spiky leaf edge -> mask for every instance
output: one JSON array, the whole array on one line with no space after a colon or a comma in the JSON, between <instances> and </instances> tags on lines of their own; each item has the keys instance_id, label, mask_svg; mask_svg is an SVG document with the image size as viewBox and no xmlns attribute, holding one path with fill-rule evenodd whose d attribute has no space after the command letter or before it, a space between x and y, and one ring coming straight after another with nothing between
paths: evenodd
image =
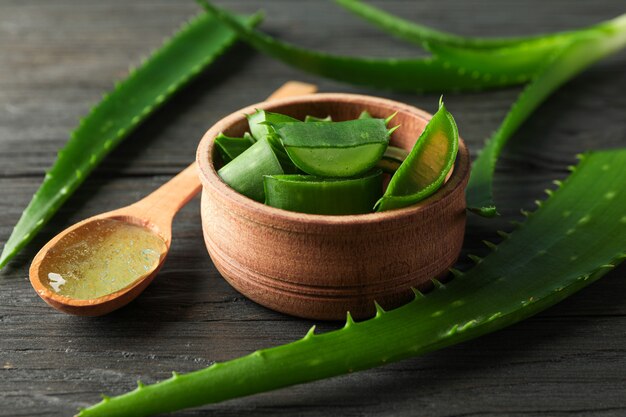
<instances>
[{"instance_id":1,"label":"spiky leaf edge","mask_svg":"<svg viewBox=\"0 0 626 417\"><path fill-rule=\"evenodd\" d=\"M611 21L604 22L585 28L561 32L515 37L473 37L461 36L439 30L404 19L386 12L381 9L359 0L334 0L336 4L378 27L385 32L395 37L423 47L428 50L431 45L438 45L466 49L491 50L523 45L525 48L538 47L542 44L554 45L587 30L602 30L606 25L610 25Z\"/></svg>"},{"instance_id":2,"label":"spiky leaf edge","mask_svg":"<svg viewBox=\"0 0 626 417\"><path fill-rule=\"evenodd\" d=\"M626 15L620 20L614 19L619 25L607 32L589 33L573 40L556 51L547 61L543 68L525 88L514 103L500 126L488 140L473 163L470 180L466 192L469 210L486 217L491 217L497 214L493 197L493 180L497 159L505 145L519 127L554 91L588 67L601 59L618 51L626 46Z\"/></svg>"},{"instance_id":3,"label":"spiky leaf edge","mask_svg":"<svg viewBox=\"0 0 626 417\"><path fill-rule=\"evenodd\" d=\"M536 43L534 47L530 47L526 44L513 45L491 50L468 50L433 43L429 48L433 54L433 57L404 59L396 58L377 58L340 56L303 48L276 39L264 33L242 25L228 12L215 6L206 0L196 0L206 11L230 26L242 39L258 50L301 70L352 84L357 84L402 91L423 92L442 92L475 91L525 83L535 75L536 68L542 65L560 44ZM577 38L579 33L603 33L607 30L605 25L614 21L605 22L601 30L594 27L572 33L571 38Z\"/></svg>"},{"instance_id":4,"label":"spiky leaf edge","mask_svg":"<svg viewBox=\"0 0 626 417\"><path fill-rule=\"evenodd\" d=\"M38 232L108 153L112 150L152 113L185 85L198 75L231 45L235 42L237 36L225 26L209 15L202 13L189 21L136 69L131 69L126 79L116 83L114 89L103 97L102 101L94 107L71 134L70 139L59 152L56 160L52 166L13 230L0 255L0 269L4 267ZM168 63L175 72L164 89L155 91L147 101L139 105L132 102L138 89L144 93L153 87L154 73L164 74L158 64ZM253 26L261 21L263 15L258 14L245 18L238 18L243 26ZM124 109L124 118L118 115L119 109ZM180 59L186 55L191 62Z\"/></svg>"},{"instance_id":5,"label":"spiky leaf edge","mask_svg":"<svg viewBox=\"0 0 626 417\"><path fill-rule=\"evenodd\" d=\"M301 340L285 345L257 351L249 355L184 375L176 375L165 381L148 386L140 385L135 390L120 396L109 398L79 413L79 417L96 417L145 416L229 399L370 368L432 351L495 331L531 316L564 299L599 278L625 259L626 213L626 194L617 192L626 180L626 149L593 153L583 156L579 166L564 183L558 182L559 190L548 192L549 198L512 234L502 233L505 240L483 259L473 257L478 264L468 272L452 271L456 278L444 286L435 280L436 290L424 296L416 290L415 301L387 313L376 303L376 317L362 322L355 322L348 313L345 326L339 330L316 335L313 327ZM606 181L593 181L601 175Z\"/></svg>"}]
</instances>

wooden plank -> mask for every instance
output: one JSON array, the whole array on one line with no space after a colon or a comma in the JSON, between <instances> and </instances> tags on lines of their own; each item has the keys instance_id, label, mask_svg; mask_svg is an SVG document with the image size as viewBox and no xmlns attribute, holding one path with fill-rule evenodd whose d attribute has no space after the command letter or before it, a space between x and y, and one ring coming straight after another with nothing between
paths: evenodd
<instances>
[{"instance_id":1,"label":"wooden plank","mask_svg":"<svg viewBox=\"0 0 626 417\"><path fill-rule=\"evenodd\" d=\"M301 73L240 45L140 128L110 156L28 248L0 275L0 416L70 416L77 408L97 401L99 393L118 394L132 388L139 377L147 383L166 378L171 370L184 372L298 338L314 323L270 311L238 295L219 275L206 255L199 223L198 200L194 200L175 220L172 252L154 284L131 305L106 317L91 319L73 317L54 312L35 295L27 280L27 264L41 245L61 229L85 217L132 202L156 188L193 159L198 139L211 124L228 113L263 98L288 78L317 83L322 91L355 92L389 97L433 111L438 97L395 93L348 86ZM180 413L176 416L219 415L409 415L450 416L457 415L512 416L573 414L615 417L626 414L626 304L623 266L579 294L540 315L508 329L459 346L378 369ZM69 131L116 79L198 9L194 3L156 0L150 2L61 0L4 0L0 5L0 191L0 242L4 242ZM485 254L481 239L496 240L495 229L511 230L508 220L519 219L518 207L530 209L554 178L563 178L576 153L588 149L624 146L626 139L625 53L593 67L554 95L519 131L500 162L495 192L504 216L491 222L470 216L464 252ZM522 2L483 0L477 2L424 0L375 2L387 10L427 24L465 34L482 35L528 34L587 25L623 13L623 2L613 0L593 2L539 1ZM339 53L381 56L412 56L416 49L386 36L328 2L294 2L275 0L262 3L268 14L264 29L300 44ZM520 89L509 89L487 93L447 95L445 99L473 153L499 123ZM244 13L256 10L260 3L240 0L221 3ZM338 327L338 323L321 323L321 332Z\"/></svg>"}]
</instances>

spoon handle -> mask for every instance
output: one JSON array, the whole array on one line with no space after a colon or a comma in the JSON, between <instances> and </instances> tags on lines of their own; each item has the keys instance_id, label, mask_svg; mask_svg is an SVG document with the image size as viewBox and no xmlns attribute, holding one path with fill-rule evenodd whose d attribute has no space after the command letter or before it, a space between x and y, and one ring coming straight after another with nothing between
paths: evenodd
<instances>
[{"instance_id":1,"label":"spoon handle","mask_svg":"<svg viewBox=\"0 0 626 417\"><path fill-rule=\"evenodd\" d=\"M162 234L170 234L171 224L173 218L179 210L191 200L201 189L201 183L198 175L196 162L194 162L170 180L141 200L132 205L133 209L141 212L143 218L149 219L153 223L159 227Z\"/></svg>"}]
</instances>

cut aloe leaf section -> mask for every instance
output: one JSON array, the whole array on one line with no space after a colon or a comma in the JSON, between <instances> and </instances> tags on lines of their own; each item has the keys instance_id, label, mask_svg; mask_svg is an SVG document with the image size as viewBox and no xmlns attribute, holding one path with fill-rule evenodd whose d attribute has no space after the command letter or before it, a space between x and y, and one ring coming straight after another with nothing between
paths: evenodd
<instances>
[{"instance_id":1,"label":"cut aloe leaf section","mask_svg":"<svg viewBox=\"0 0 626 417\"><path fill-rule=\"evenodd\" d=\"M381 158L389 142L389 133L383 119L358 119L344 122L276 123L272 125L280 139L293 163L304 172L313 175L327 177L349 177L362 174L370 170Z\"/></svg>"},{"instance_id":2,"label":"cut aloe leaf section","mask_svg":"<svg viewBox=\"0 0 626 417\"><path fill-rule=\"evenodd\" d=\"M266 204L278 208L291 211L313 214L337 215L372 213L374 205L382 194L382 171L377 169L361 177L342 179L334 178L332 179L306 175L279 175L265 176L264 180Z\"/></svg>"},{"instance_id":3,"label":"cut aloe leaf section","mask_svg":"<svg viewBox=\"0 0 626 417\"><path fill-rule=\"evenodd\" d=\"M385 193L377 204L377 210L382 211L409 206L415 204L431 195L439 189L444 182L447 175L452 168L458 151L458 131L454 119L445 107L442 101L440 101L439 109L430 121L411 151L392 178Z\"/></svg>"},{"instance_id":4,"label":"cut aloe leaf section","mask_svg":"<svg viewBox=\"0 0 626 417\"><path fill-rule=\"evenodd\" d=\"M285 172L290 173L298 173L297 169L287 154L280 140L270 125L274 123L301 123L301 121L286 115L264 111L265 110L258 110L254 113L247 116L248 121L251 134L256 140L267 139L280 163Z\"/></svg>"},{"instance_id":5,"label":"cut aloe leaf section","mask_svg":"<svg viewBox=\"0 0 626 417\"><path fill-rule=\"evenodd\" d=\"M230 137L220 133L215 140L215 144L221 156L224 163L228 163L234 159L254 144L255 140L250 134L246 132L243 137Z\"/></svg>"},{"instance_id":6,"label":"cut aloe leaf section","mask_svg":"<svg viewBox=\"0 0 626 417\"><path fill-rule=\"evenodd\" d=\"M278 159L274 153L266 137L257 142L219 170L218 174L222 179L226 183L232 188L242 194L256 201L263 202L265 198L263 179L263 175L272 175L283 174L284 172Z\"/></svg>"},{"instance_id":7,"label":"cut aloe leaf section","mask_svg":"<svg viewBox=\"0 0 626 417\"><path fill-rule=\"evenodd\" d=\"M302 122L299 120L283 114L269 112L262 110L258 110L254 113L246 116L250 127L250 132L255 139L259 140L270 137L274 132L270 125L272 123L277 123Z\"/></svg>"}]
</instances>

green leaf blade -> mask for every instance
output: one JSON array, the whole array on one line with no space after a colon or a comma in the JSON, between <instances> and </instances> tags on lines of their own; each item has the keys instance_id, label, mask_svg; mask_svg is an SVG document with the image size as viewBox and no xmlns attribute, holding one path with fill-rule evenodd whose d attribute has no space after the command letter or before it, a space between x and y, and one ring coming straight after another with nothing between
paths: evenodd
<instances>
[{"instance_id":1,"label":"green leaf blade","mask_svg":"<svg viewBox=\"0 0 626 417\"><path fill-rule=\"evenodd\" d=\"M518 51L503 51L496 57L478 50L475 54L470 51L459 52L452 48L441 48L441 53L432 57L411 59L355 57L333 55L303 48L275 39L270 36L241 24L229 13L203 0L197 0L206 11L231 27L245 41L258 50L301 70L352 84L365 85L393 90L419 92L438 92L473 91L519 84L529 79L528 68L543 58L543 54L526 54L529 59L520 58L517 62L523 65L509 63ZM457 54L465 58L473 55L472 61L462 62Z\"/></svg>"},{"instance_id":2,"label":"green leaf blade","mask_svg":"<svg viewBox=\"0 0 626 417\"><path fill-rule=\"evenodd\" d=\"M201 14L194 18L170 39L137 69L132 70L126 79L118 83L113 91L105 95L103 99L80 123L48 172L42 184L23 213L3 249L0 259L0 269L28 243L106 155L157 108L210 64L236 40L236 34L208 14ZM257 24L260 20L260 14L245 19L244 26Z\"/></svg>"},{"instance_id":3,"label":"green leaf blade","mask_svg":"<svg viewBox=\"0 0 626 417\"><path fill-rule=\"evenodd\" d=\"M593 33L582 36L565 45L550 58L531 83L527 85L511 108L501 125L488 141L473 164L471 175L467 190L468 207L479 214L482 213L493 214L496 210L490 210L494 207L492 187L497 158L508 141L521 125L539 106L551 94L562 85L574 77L592 64L626 46L626 19L614 19L617 25L607 34L603 33Z\"/></svg>"},{"instance_id":4,"label":"green leaf blade","mask_svg":"<svg viewBox=\"0 0 626 417\"><path fill-rule=\"evenodd\" d=\"M439 109L432 118L409 154L392 177L385 193L377 204L377 211L383 211L406 207L417 203L436 192L444 182L447 175L453 167L457 155L459 138L457 126L452 116L441 102Z\"/></svg>"},{"instance_id":5,"label":"green leaf blade","mask_svg":"<svg viewBox=\"0 0 626 417\"><path fill-rule=\"evenodd\" d=\"M388 13L379 8L369 5L359 0L334 0L338 5L371 23L388 33L400 39L428 48L429 44L443 45L466 49L477 49L488 50L535 42L546 43L553 43L559 41L563 37L571 35L574 31L561 32L552 34L543 34L518 37L496 38L467 37L456 35L403 19Z\"/></svg>"}]
</instances>

